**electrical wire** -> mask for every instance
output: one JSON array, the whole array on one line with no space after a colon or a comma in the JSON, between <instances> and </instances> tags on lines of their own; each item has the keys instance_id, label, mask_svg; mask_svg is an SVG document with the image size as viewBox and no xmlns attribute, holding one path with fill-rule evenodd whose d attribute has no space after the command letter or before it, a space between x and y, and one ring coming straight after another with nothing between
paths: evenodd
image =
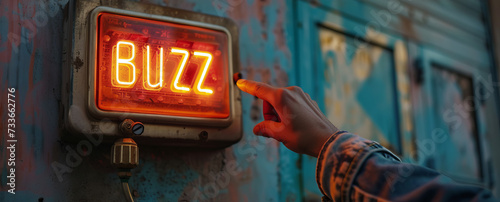
<instances>
[{"instance_id":1,"label":"electrical wire","mask_svg":"<svg viewBox=\"0 0 500 202\"><path fill-rule=\"evenodd\" d=\"M131 193L129 186L127 181L125 181L120 184L122 184L122 188L125 195L126 201L129 202L134 202L134 200Z\"/></svg>"}]
</instances>

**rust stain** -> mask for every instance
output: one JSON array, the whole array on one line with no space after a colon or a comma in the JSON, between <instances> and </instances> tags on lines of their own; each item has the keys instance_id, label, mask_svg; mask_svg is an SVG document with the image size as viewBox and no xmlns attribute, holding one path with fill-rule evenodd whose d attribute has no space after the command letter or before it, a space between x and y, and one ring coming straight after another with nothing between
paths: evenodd
<instances>
[{"instance_id":1,"label":"rust stain","mask_svg":"<svg viewBox=\"0 0 500 202\"><path fill-rule=\"evenodd\" d=\"M266 28L267 26L268 21L267 20L267 15L264 9L265 7L269 5L271 1L269 0L262 0L260 1L255 1L255 8L254 6L256 16L260 23L263 28Z\"/></svg>"},{"instance_id":2,"label":"rust stain","mask_svg":"<svg viewBox=\"0 0 500 202\"><path fill-rule=\"evenodd\" d=\"M252 101L250 114L251 120L255 122L262 119L261 111L262 106L262 102L259 101L259 99L255 99Z\"/></svg>"},{"instance_id":3,"label":"rust stain","mask_svg":"<svg viewBox=\"0 0 500 202\"><path fill-rule=\"evenodd\" d=\"M283 0L278 2L279 5L276 11L278 15L277 21L275 26L274 27L273 31L274 35L276 35L275 39L275 43L278 49L282 51L286 54L287 58L287 59L291 59L291 53L286 43L285 30L285 24L286 4Z\"/></svg>"},{"instance_id":4,"label":"rust stain","mask_svg":"<svg viewBox=\"0 0 500 202\"><path fill-rule=\"evenodd\" d=\"M230 18L240 25L244 23L248 23L249 19L250 19L250 15L248 11L250 10L251 6L246 3L247 2L242 0L233 5L231 5L232 7L227 13L229 17Z\"/></svg>"},{"instance_id":5,"label":"rust stain","mask_svg":"<svg viewBox=\"0 0 500 202\"><path fill-rule=\"evenodd\" d=\"M182 1L168 0L163 0L163 1L167 6L172 7L184 9L189 10L193 10L195 3L186 1ZM148 2L150 1L145 1ZM156 2L151 2L154 3Z\"/></svg>"},{"instance_id":6,"label":"rust stain","mask_svg":"<svg viewBox=\"0 0 500 202\"><path fill-rule=\"evenodd\" d=\"M274 66L275 76L276 74L275 83L277 87L285 87L289 85L289 80L287 72L282 69L281 68L279 64L275 64Z\"/></svg>"},{"instance_id":7,"label":"rust stain","mask_svg":"<svg viewBox=\"0 0 500 202\"><path fill-rule=\"evenodd\" d=\"M73 63L72 63L77 71L77 73L79 69L83 66L83 62L79 57L78 55L75 59L74 61L73 59Z\"/></svg>"},{"instance_id":8,"label":"rust stain","mask_svg":"<svg viewBox=\"0 0 500 202\"><path fill-rule=\"evenodd\" d=\"M30 60L29 75L29 89L30 93L33 88L33 81L34 67L35 53L36 45L34 40L33 42L33 48L31 54Z\"/></svg>"},{"instance_id":9,"label":"rust stain","mask_svg":"<svg viewBox=\"0 0 500 202\"><path fill-rule=\"evenodd\" d=\"M269 69L265 68L261 68L260 71L261 77L261 81L268 84L271 84L272 74L271 76L271 71Z\"/></svg>"}]
</instances>

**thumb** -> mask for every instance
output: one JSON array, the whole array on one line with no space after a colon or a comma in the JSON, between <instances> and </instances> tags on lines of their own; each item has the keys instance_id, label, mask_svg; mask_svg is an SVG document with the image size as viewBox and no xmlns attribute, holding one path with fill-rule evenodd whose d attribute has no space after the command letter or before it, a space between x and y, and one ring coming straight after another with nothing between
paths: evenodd
<instances>
[{"instance_id":1,"label":"thumb","mask_svg":"<svg viewBox=\"0 0 500 202\"><path fill-rule=\"evenodd\" d=\"M275 139L281 142L282 138L283 137L279 136L281 130L275 130L277 129L281 129L282 127L281 123L273 121L266 120L259 123L255 126L253 130L254 134L259 136L270 137Z\"/></svg>"}]
</instances>

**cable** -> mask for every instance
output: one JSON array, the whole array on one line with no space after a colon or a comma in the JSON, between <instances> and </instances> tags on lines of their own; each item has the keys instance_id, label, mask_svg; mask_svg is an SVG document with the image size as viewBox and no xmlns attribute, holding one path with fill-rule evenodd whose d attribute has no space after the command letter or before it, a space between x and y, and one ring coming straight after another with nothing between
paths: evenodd
<instances>
[{"instance_id":1,"label":"cable","mask_svg":"<svg viewBox=\"0 0 500 202\"><path fill-rule=\"evenodd\" d=\"M124 192L125 196L127 202L134 202L134 200L131 193L128 183L129 182L122 182L121 185L122 183L122 188Z\"/></svg>"}]
</instances>

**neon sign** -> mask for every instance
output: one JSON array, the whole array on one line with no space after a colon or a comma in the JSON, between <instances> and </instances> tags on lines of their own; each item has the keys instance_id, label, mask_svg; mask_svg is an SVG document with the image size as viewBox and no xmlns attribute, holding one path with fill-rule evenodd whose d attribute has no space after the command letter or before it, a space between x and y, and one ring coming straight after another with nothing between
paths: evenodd
<instances>
[{"instance_id":1,"label":"neon sign","mask_svg":"<svg viewBox=\"0 0 500 202\"><path fill-rule=\"evenodd\" d=\"M228 45L226 33L219 31L185 25L108 13L101 13L98 18L97 29L96 58L95 75L96 106L101 110L106 111L128 112L146 114L156 114L174 116L202 117L213 118L227 118L230 112L229 91L228 59L227 50Z\"/></svg>"}]
</instances>

